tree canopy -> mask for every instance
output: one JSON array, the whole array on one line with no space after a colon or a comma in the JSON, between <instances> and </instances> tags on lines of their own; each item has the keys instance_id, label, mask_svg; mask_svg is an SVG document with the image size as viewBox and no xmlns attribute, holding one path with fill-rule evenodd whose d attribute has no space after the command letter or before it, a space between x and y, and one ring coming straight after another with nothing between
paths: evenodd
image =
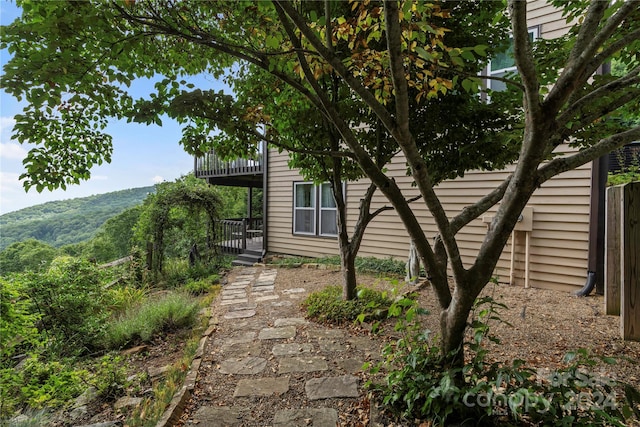
<instances>
[{"instance_id":1,"label":"tree canopy","mask_svg":"<svg viewBox=\"0 0 640 427\"><path fill-rule=\"evenodd\" d=\"M23 114L16 117L15 138L36 145L26 160L25 186L39 189L66 185L88 177L90 166L110 159L112 145L104 131L108 117L158 124L165 113L184 124L183 146L194 154L213 147L227 153L247 151L263 137L255 131L259 125L269 126L269 117L261 104L239 105L232 96L189 85L188 76L204 73L233 80L252 76L247 67L257 67L307 100L340 137L340 150L346 150L361 171L388 199L409 232L424 263L442 310L442 342L445 355L459 349L472 303L488 281L521 212L535 190L552 177L582 165L640 136L640 127L618 119L623 111L640 109L640 9L637 2L551 1L571 23L567 34L552 40L530 41L527 19L527 2L512 0L498 10L485 9L486 2L434 2L394 1L349 3L348 12L329 1L317 3L276 0L269 2L175 2L171 1L81 2L21 2L23 15L3 30L2 44L13 56L5 68L3 89L28 103ZM510 122L496 128L494 143L478 148L466 140L451 150L465 156L486 154L488 164L510 161L498 155L514 147L518 153L513 172L485 196L456 214L446 212L434 189L439 179L457 176L469 163L449 164L436 143L421 146L422 133L428 139L456 129L445 126L429 130L412 119L412 112L423 107L428 115L448 93L480 92L482 80L468 64L485 64L494 52L488 45L457 46L455 24L463 22L476 28L503 23L509 26L517 74L497 78L509 88L505 93L489 92L493 108L501 110ZM424 232L403 192L357 136L362 124L340 110L324 81L329 75L347 89L353 103L367 112L387 132L395 150L404 154L409 172L435 222L439 233L435 242ZM489 230L472 265L463 265L456 237L461 228L499 203ZM134 78L149 78L161 75L154 94L135 100L126 90ZM623 75L595 74L615 56L625 64ZM478 132L495 130L479 121L459 130L459 134ZM567 143L576 150L565 154L558 148ZM454 104L442 110L464 115ZM447 278L449 270L456 285L452 293ZM252 139L232 137L253 134Z\"/></svg>"}]
</instances>

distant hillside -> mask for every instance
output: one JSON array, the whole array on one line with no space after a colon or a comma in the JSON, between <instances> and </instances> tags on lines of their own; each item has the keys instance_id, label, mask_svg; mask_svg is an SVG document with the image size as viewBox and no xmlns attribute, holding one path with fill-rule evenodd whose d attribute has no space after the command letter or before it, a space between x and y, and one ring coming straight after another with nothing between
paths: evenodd
<instances>
[{"instance_id":1,"label":"distant hillside","mask_svg":"<svg viewBox=\"0 0 640 427\"><path fill-rule=\"evenodd\" d=\"M17 241L22 241L33 238L57 247L90 239L101 225L108 219L131 207L141 204L148 194L155 192L155 187L151 186L113 192L81 198L49 202L5 214L0 216L0 250Z\"/></svg>"}]
</instances>

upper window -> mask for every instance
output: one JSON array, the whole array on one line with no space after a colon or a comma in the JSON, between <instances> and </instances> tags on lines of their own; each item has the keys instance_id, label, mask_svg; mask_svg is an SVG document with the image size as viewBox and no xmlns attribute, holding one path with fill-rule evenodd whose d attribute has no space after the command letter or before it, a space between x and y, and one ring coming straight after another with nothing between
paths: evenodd
<instances>
[{"instance_id":1,"label":"upper window","mask_svg":"<svg viewBox=\"0 0 640 427\"><path fill-rule=\"evenodd\" d=\"M517 66L516 68L513 52L513 38L510 36L509 47L504 51L494 56L491 60L488 66L488 75L496 77L504 77L511 73L517 72ZM506 89L506 83L498 80L487 79L487 88L496 91L501 91ZM529 34L530 42L538 38L538 27L529 28Z\"/></svg>"},{"instance_id":2,"label":"upper window","mask_svg":"<svg viewBox=\"0 0 640 427\"><path fill-rule=\"evenodd\" d=\"M294 234L326 236L337 236L337 210L330 184L326 183L318 185L307 182L296 182L294 185L294 195L293 230Z\"/></svg>"}]
</instances>

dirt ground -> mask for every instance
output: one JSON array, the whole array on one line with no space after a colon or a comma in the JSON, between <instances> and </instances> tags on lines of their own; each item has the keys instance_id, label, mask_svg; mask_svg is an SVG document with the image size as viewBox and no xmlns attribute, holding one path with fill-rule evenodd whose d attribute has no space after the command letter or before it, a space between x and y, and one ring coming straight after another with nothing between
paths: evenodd
<instances>
[{"instance_id":1,"label":"dirt ground","mask_svg":"<svg viewBox=\"0 0 640 427\"><path fill-rule=\"evenodd\" d=\"M585 348L595 355L618 358L618 363L611 365L602 364L593 368L596 373L607 378L624 380L640 389L640 342L625 342L620 337L619 318L603 314L604 300L599 296L580 298L563 292L489 284L484 291L483 295L489 295L510 308L501 311L500 317L512 326L497 322L491 325L492 332L502 341L502 345L490 345L489 360L509 363L515 359L523 359L532 367L553 370L560 365L567 351ZM320 290L328 285L340 285L341 279L339 271L310 268L279 268L275 286L281 289L302 288L306 289L305 295ZM177 334L158 339L143 352L133 356L130 365L132 372L154 371L171 364L181 355L184 336ZM368 408L370 403L365 396L358 399L344 399L345 415L341 420L341 426L364 425L370 412ZM350 324L340 327L347 332L344 345L352 345L345 341L357 337L368 337L377 348L381 348L386 341L393 338L393 327L390 321L385 328L385 333L377 335L371 334L367 326ZM419 301L422 307L426 308L432 313L423 317L424 326L438 333L438 310L435 295L428 286L419 290ZM90 408L95 412L84 419L94 422L110 420L124 420L124 415L113 411L111 405L104 404ZM391 291L393 285L379 277L361 274L357 277L362 285ZM198 399L210 399L205 391L195 393L189 405L192 409L199 405ZM292 314L303 317L304 313L300 307L294 305ZM226 332L222 324L220 330L214 333L213 339ZM232 270L228 276L231 281L238 270ZM366 373L360 372L361 381L366 381ZM291 396L302 401L305 396ZM377 355L366 352L372 359ZM407 284L401 290L409 289Z\"/></svg>"}]
</instances>

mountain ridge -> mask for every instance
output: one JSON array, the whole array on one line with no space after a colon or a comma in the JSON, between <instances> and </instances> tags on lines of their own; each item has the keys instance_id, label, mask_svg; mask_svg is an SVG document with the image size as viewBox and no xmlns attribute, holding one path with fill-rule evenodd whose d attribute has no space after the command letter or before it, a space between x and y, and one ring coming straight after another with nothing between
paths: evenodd
<instances>
[{"instance_id":1,"label":"mountain ridge","mask_svg":"<svg viewBox=\"0 0 640 427\"><path fill-rule=\"evenodd\" d=\"M149 193L155 193L155 186L147 186L99 194L85 197L68 199L43 203L0 215L0 250L4 249L12 243L27 240L32 238L49 244L55 247L76 243L90 239L105 221L127 209L142 203Z\"/></svg>"}]
</instances>

